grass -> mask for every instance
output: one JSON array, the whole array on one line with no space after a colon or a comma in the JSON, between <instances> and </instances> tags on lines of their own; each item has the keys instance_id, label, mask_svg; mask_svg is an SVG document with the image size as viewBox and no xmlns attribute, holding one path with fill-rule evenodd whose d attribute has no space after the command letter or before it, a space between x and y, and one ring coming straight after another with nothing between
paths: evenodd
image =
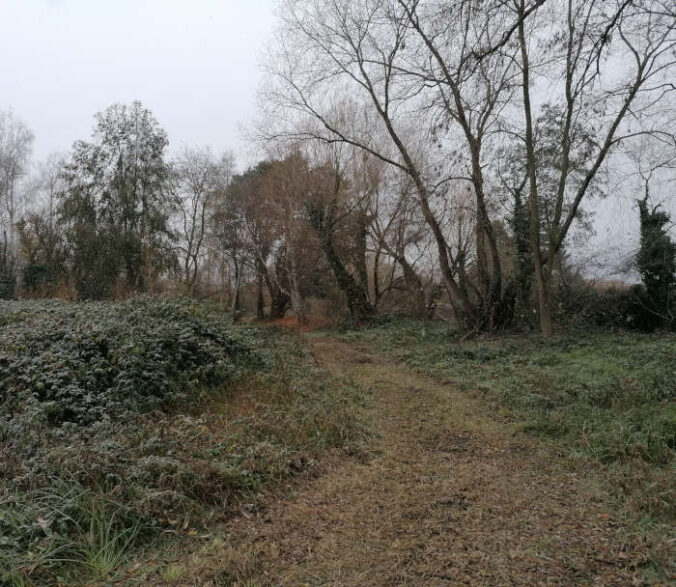
<instances>
[{"instance_id":1,"label":"grass","mask_svg":"<svg viewBox=\"0 0 676 587\"><path fill-rule=\"evenodd\" d=\"M104 578L123 563L126 554L133 542L140 534L141 520L134 520L126 524L119 510L110 512L105 506L99 503L95 506L88 529L78 528L80 535L86 536L81 551L83 565L93 577Z\"/></svg>"},{"instance_id":2,"label":"grass","mask_svg":"<svg viewBox=\"0 0 676 587\"><path fill-rule=\"evenodd\" d=\"M83 487L77 483L55 479L52 486L24 493L5 493L0 503L4 547L0 553L0 567L3 571L2 580L12 586L33 585L37 579L48 584L50 575L67 580L74 570L86 571L87 577L104 577L119 565L130 546L146 529L138 518L127 508L104 493Z\"/></svg>"},{"instance_id":3,"label":"grass","mask_svg":"<svg viewBox=\"0 0 676 587\"><path fill-rule=\"evenodd\" d=\"M42 405L22 411L23 403L15 402L19 409L0 414L0 584L16 587L113 583L128 571L129 561L142 560L145 554L168 543L198 540L248 502L253 502L259 492L300 474L310 474L321 455L330 450L350 450L361 445L368 434L364 412L365 393L348 379L332 376L318 368L300 336L282 330L228 325L206 304L182 305L179 313L145 300L150 312L169 312L178 330L186 320L191 333L181 356L186 357L186 371L171 371L171 401L136 410L126 408L94 421L84 416L74 423L40 417ZM218 382L211 377L208 385L199 384L194 373L204 374L202 350L238 363ZM7 320L22 328L31 310L30 303L22 302L20 318L10 305ZM84 308L88 314L101 308L111 322L122 313L101 304ZM116 404L106 397L108 390L97 381L97 407ZM227 353L247 351L243 359L221 354L219 336L225 337ZM50 320L60 320L61 305L46 305ZM167 578L180 582L180 567L166 569ZM32 320L39 321L45 305L37 302ZM159 360L144 363L145 370L167 366ZM19 343L12 350L12 360L22 359ZM50 364L53 377L70 376ZM67 308L66 317L79 314L76 306ZM79 381L86 381L87 369L78 371ZM27 458L17 461L15 444ZM85 320L82 337L90 336ZM229 340L244 341L236 348ZM153 373L142 373L143 378L153 378ZM71 351L78 361L84 355ZM22 341L17 330L14 340Z\"/></svg>"},{"instance_id":4,"label":"grass","mask_svg":"<svg viewBox=\"0 0 676 587\"><path fill-rule=\"evenodd\" d=\"M519 432L518 423L496 418L483 397L463 391L389 360L356 350L354 346L321 337L313 340L314 354L332 372L348 375L372 391L371 411L377 432L362 459L326 459L319 479L296 485L294 491L272 496L233 520L189 551L174 550L154 559L160 568L136 575L127 585L334 585L538 584L627 585L665 583L670 560L667 540L650 533L650 528L634 531L616 511L615 500L598 486L604 476L600 469Z\"/></svg>"},{"instance_id":5,"label":"grass","mask_svg":"<svg viewBox=\"0 0 676 587\"><path fill-rule=\"evenodd\" d=\"M0 306L0 320L10 334L10 352L0 357L0 373L18 382L26 400L14 396L0 411L0 584L14 587L123 584L191 584L190 568L217 561L214 584L245 583L272 562L253 545L227 535L227 522L235 511L256 512L259 496L297 476L312 476L327 452L353 452L370 437L364 387L390 389L396 381L403 399L395 406L380 406L392 421L391 436L395 438L402 405L410 406L410 432L392 452L421 451L432 459L422 487L439 482L445 492L458 478L436 472L437 459L486 450L492 427L519 430L550 443L560 453L591 464L632 513L637 535L649 536L673 522L676 338L672 335L569 334L548 341L526 336L465 340L445 323L390 320L368 329L333 333L351 346L335 344L329 370L319 367L302 337L280 329L232 325L207 304L181 303L180 308L146 299L133 308L143 320L124 318L126 306L89 305L73 330L67 320L81 316L79 307L25 302ZM51 381L68 380L75 393L96 391L91 409L107 416L92 418L87 409L60 411L53 404L62 389ZM373 366L353 347L393 357L413 370L392 371L388 363ZM363 470L354 462L354 497L345 506L363 507ZM420 488L404 483L405 505L415 511L430 500L420 499ZM35 325L34 340L49 367L43 370L22 331ZM100 355L109 323L119 336L113 351ZM153 402L135 392L136 380L154 382ZM475 468L493 466L480 456L465 463L466 479L473 479ZM382 489L372 495L375 506L392 487L384 467ZM504 476L503 460L521 462L520 452L493 458ZM512 439L498 435L493 452L501 456ZM30 398L31 381L45 384L40 401ZM426 384L435 392L424 400L424 419L416 411ZM556 492L559 480L553 473L537 480ZM343 471L335 470L335 495L345 490ZM312 508L300 511L298 524L314 523ZM92 360L111 376L89 377ZM22 378L22 369L12 367L30 359L31 379ZM520 488L529 473L520 469L510 473ZM42 336L64 331L64 346ZM89 328L89 315L102 314L101 327ZM415 370L437 381L417 384ZM417 452L401 465L418 467ZM140 351L127 336L145 340ZM177 360L167 361L164 349L176 354ZM119 390L126 400L121 403L111 390ZM473 437L483 439L475 448L469 444ZM363 512L353 520L360 529ZM281 540L289 528L278 527ZM654 560L669 559L667 551ZM383 544L391 539L383 529Z\"/></svg>"},{"instance_id":6,"label":"grass","mask_svg":"<svg viewBox=\"0 0 676 587\"><path fill-rule=\"evenodd\" d=\"M386 354L404 362L409 366L470 393L479 394L492 404L498 416L520 422L524 431L548 440L566 451L591 458L609 471L615 490L638 512L662 521L674 521L673 471L676 427L676 336L668 334L651 335L594 333L562 335L548 342L536 336L510 336L465 340L446 323L395 319L370 328L339 333L338 337L374 352Z\"/></svg>"}]
</instances>

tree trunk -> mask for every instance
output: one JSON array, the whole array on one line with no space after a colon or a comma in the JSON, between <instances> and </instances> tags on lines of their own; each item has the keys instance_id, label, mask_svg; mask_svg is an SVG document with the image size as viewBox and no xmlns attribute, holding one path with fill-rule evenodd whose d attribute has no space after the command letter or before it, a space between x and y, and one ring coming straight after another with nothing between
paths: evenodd
<instances>
[{"instance_id":1,"label":"tree trunk","mask_svg":"<svg viewBox=\"0 0 676 587\"><path fill-rule=\"evenodd\" d=\"M359 211L357 218L356 251L355 260L356 268L359 279L360 286L365 292L369 291L367 264L367 243L368 227L367 216L363 211Z\"/></svg>"},{"instance_id":2,"label":"tree trunk","mask_svg":"<svg viewBox=\"0 0 676 587\"><path fill-rule=\"evenodd\" d=\"M524 105L525 125L525 142L527 157L527 166L529 182L529 196L528 200L530 220L530 237L538 301L541 331L543 337L552 337L553 329L551 315L549 285L542 256L540 237L540 224L534 135L530 97L530 87L529 64L524 21L520 20L519 28L519 39L522 61L522 88ZM521 16L525 9L522 1L520 7Z\"/></svg>"},{"instance_id":3,"label":"tree trunk","mask_svg":"<svg viewBox=\"0 0 676 587\"><path fill-rule=\"evenodd\" d=\"M495 234L488 213L485 201L483 172L481 167L480 150L480 143L475 139L472 143L472 182L474 187L477 210L476 244L477 264L482 300L480 323L480 328L492 331L501 325L506 319L502 302L502 271ZM486 249L488 244L488 253Z\"/></svg>"},{"instance_id":4,"label":"tree trunk","mask_svg":"<svg viewBox=\"0 0 676 587\"><path fill-rule=\"evenodd\" d=\"M298 277L298 270L296 261L292 251L289 251L290 261L289 259L290 269L289 274L290 300L291 306L300 325L306 323L306 313L305 302L302 296L300 286L300 281Z\"/></svg>"},{"instance_id":5,"label":"tree trunk","mask_svg":"<svg viewBox=\"0 0 676 587\"><path fill-rule=\"evenodd\" d=\"M232 300L231 309L231 314L234 322L239 320L240 302L240 294L241 272L242 267L235 258L234 262L235 270L235 282Z\"/></svg>"},{"instance_id":6,"label":"tree trunk","mask_svg":"<svg viewBox=\"0 0 676 587\"><path fill-rule=\"evenodd\" d=\"M553 336L553 322L551 312L551 288L550 279L548 279L544 270L536 272L536 276L540 322L541 332L544 337L548 338ZM539 276L541 272L542 277Z\"/></svg>"},{"instance_id":7,"label":"tree trunk","mask_svg":"<svg viewBox=\"0 0 676 587\"><path fill-rule=\"evenodd\" d=\"M263 290L263 278L258 267L257 268L257 320L265 320L265 302Z\"/></svg>"},{"instance_id":8,"label":"tree trunk","mask_svg":"<svg viewBox=\"0 0 676 587\"><path fill-rule=\"evenodd\" d=\"M443 282L451 303L458 318L464 325L472 328L477 326L477 315L475 309L466 293L460 288L454 278L449 259L448 252L448 245L441 229L428 203L426 194L424 194L421 182L417 182L423 214L434 235L437 248L439 263L442 274Z\"/></svg>"},{"instance_id":9,"label":"tree trunk","mask_svg":"<svg viewBox=\"0 0 676 587\"><path fill-rule=\"evenodd\" d=\"M283 318L290 303L290 298L270 276L267 266L261 262L261 270L270 295L271 300L270 319L275 320Z\"/></svg>"},{"instance_id":10,"label":"tree trunk","mask_svg":"<svg viewBox=\"0 0 676 587\"><path fill-rule=\"evenodd\" d=\"M324 238L322 241L322 248L326 255L341 290L345 293L347 300L348 308L353 318L358 321L364 320L373 316L375 312L369 300L366 292L348 272L339 257L330 238Z\"/></svg>"},{"instance_id":11,"label":"tree trunk","mask_svg":"<svg viewBox=\"0 0 676 587\"><path fill-rule=\"evenodd\" d=\"M272 298L271 304L270 317L273 321L284 317L288 308L290 301L290 299L288 295L278 290Z\"/></svg>"},{"instance_id":12,"label":"tree trunk","mask_svg":"<svg viewBox=\"0 0 676 587\"><path fill-rule=\"evenodd\" d=\"M417 318L424 319L427 317L427 312L423 285L420 278L403 254L396 259L402 268L407 289L408 290L412 314Z\"/></svg>"}]
</instances>

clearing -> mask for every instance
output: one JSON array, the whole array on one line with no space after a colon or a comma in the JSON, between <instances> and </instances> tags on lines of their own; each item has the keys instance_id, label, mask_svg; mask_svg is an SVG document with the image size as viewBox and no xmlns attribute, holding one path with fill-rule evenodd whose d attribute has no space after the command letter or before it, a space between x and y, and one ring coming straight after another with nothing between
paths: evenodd
<instances>
[{"instance_id":1,"label":"clearing","mask_svg":"<svg viewBox=\"0 0 676 587\"><path fill-rule=\"evenodd\" d=\"M206 544L142 572L144 583L187 585L516 585L622 585L667 583L649 564L659 546L635 529L616 500L608 492L603 470L591 461L524 434L516 421L488 409L486 400L421 374L397 361L364 353L357 345L326 338L310 338L316 360L335 375L351 377L372 393L371 411L377 434L363 455L331 458L318 478L287 488L285 495L270 495L228 523L223 533Z\"/></svg>"}]
</instances>

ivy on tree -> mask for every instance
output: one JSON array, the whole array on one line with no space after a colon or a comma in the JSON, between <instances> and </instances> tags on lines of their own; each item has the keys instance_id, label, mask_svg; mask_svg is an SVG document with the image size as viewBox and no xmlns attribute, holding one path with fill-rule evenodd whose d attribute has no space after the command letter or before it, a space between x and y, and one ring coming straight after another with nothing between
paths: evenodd
<instances>
[{"instance_id":1,"label":"ivy on tree","mask_svg":"<svg viewBox=\"0 0 676 587\"><path fill-rule=\"evenodd\" d=\"M674 297L676 293L676 243L672 242L667 230L670 220L669 215L657 206L650 208L647 197L639 201L640 223L640 247L637 257L638 268L645 288L645 307L655 318L659 325L674 325Z\"/></svg>"}]
</instances>

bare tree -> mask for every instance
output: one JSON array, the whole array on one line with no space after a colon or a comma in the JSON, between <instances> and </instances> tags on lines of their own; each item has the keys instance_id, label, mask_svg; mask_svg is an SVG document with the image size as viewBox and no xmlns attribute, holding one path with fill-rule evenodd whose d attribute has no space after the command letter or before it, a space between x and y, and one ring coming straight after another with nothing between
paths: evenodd
<instances>
[{"instance_id":1,"label":"bare tree","mask_svg":"<svg viewBox=\"0 0 676 587\"><path fill-rule=\"evenodd\" d=\"M369 212L372 247L372 281L374 305L403 283L409 303L409 312L419 318L427 318L427 302L424 282L416 267L426 253L430 243L424 220L420 214L409 176L395 170L386 169L381 165L375 177L374 194L369 200L370 208ZM386 274L381 276L381 262L388 259L392 262ZM377 165L377 160L372 160L371 165Z\"/></svg>"},{"instance_id":2,"label":"bare tree","mask_svg":"<svg viewBox=\"0 0 676 587\"><path fill-rule=\"evenodd\" d=\"M460 281L463 287L472 289L479 302L480 327L491 330L511 321L511 303L505 296L503 270L489 205L485 179L486 151L499 126L502 114L515 89L514 44L509 42L520 22L538 7L543 1L530 2L516 18L504 9L504 2L484 2L479 5L472 1L456 0L452 2L425 2L418 0L398 0L404 21L411 31L415 50L411 49L407 64L397 66L399 72L424 87L433 88L429 108L438 113L441 127L434 135L441 142L456 134L461 151L459 160L449 162L465 171L465 181L471 186L475 201L475 260L478 282L475 286L460 275Z\"/></svg>"},{"instance_id":3,"label":"bare tree","mask_svg":"<svg viewBox=\"0 0 676 587\"><path fill-rule=\"evenodd\" d=\"M16 273L19 269L18 258L18 243L17 222L19 218L21 195L19 191L19 181L26 174L32 147L33 135L23 122L16 118L11 111L6 112L0 111L0 231L0 275L2 295L7 296L13 295L15 285L20 283Z\"/></svg>"},{"instance_id":4,"label":"bare tree","mask_svg":"<svg viewBox=\"0 0 676 587\"><path fill-rule=\"evenodd\" d=\"M38 164L27 185L26 206L21 219L17 224L21 245L21 254L24 267L24 285L43 295L55 293L57 287L66 283L66 266L67 250L64 233L59 223L59 199L66 186L63 176L65 157L57 153L52 153L43 161Z\"/></svg>"},{"instance_id":5,"label":"bare tree","mask_svg":"<svg viewBox=\"0 0 676 587\"><path fill-rule=\"evenodd\" d=\"M667 134L649 123L651 113L663 107L674 87L669 78L673 61L674 10L663 0L569 0L551 3L544 0L435 1L429 0L337 0L328 4L314 0L285 0L275 57L269 61L272 82L266 94L268 112L279 124L264 134L268 138L343 143L360 150L409 176L422 214L435 240L442 280L459 316L472 327L491 329L510 323L514 294L506 284L500 238L495 227L500 214L485 174L503 145L516 140L524 154L522 189L527 189L532 257L543 334L551 334L551 277L572 224L581 217L581 202L598 191L602 168L620 142L641 133ZM471 188L475 226L472 255L465 249L454 254L447 228L463 225L442 216L460 208L448 202L462 182Z\"/></svg>"},{"instance_id":6,"label":"bare tree","mask_svg":"<svg viewBox=\"0 0 676 587\"><path fill-rule=\"evenodd\" d=\"M513 0L514 10L519 17L519 38L524 122L522 134L526 150L529 192L530 231L542 334L551 336L553 329L551 302L551 278L556 258L585 199L608 158L622 141L644 133L660 136L664 132L650 126L650 112L662 106L676 88L668 77L674 74L675 20L664 2L651 0L601 2L594 0L567 0L562 15L563 27L553 35L550 28L539 34L556 39L549 47L547 68L534 56L542 46L537 44L539 20L526 20L526 0ZM540 76L545 76L558 104L558 175L553 218L542 242L542 216L538 208L541 199L537 155L542 137L535 133L536 106L531 93ZM580 127L586 128L594 148L588 152L583 173L574 176L572 154L581 139Z\"/></svg>"},{"instance_id":7,"label":"bare tree","mask_svg":"<svg viewBox=\"0 0 676 587\"><path fill-rule=\"evenodd\" d=\"M420 86L410 87L396 63L405 49L409 26L404 14L391 2L341 0L328 5L314 0L287 0L284 5L284 23L280 33L277 60L270 62L274 82L266 96L268 107L278 107L268 113L285 126L276 132L264 132L265 137L318 140L331 144L343 143L364 151L411 176L422 213L434 236L444 284L462 320L476 325L479 319L476 307L458 284L448 253L448 243L434 211L433 199L439 188L451 179L446 174L442 178L426 156L431 143L434 114L425 110ZM353 97L353 102L337 102L332 98L339 90Z\"/></svg>"},{"instance_id":8,"label":"bare tree","mask_svg":"<svg viewBox=\"0 0 676 587\"><path fill-rule=\"evenodd\" d=\"M182 281L189 295L194 293L200 269L200 261L204 254L208 225L208 216L213 208L214 198L225 190L229 184L234 170L234 157L227 152L218 161L208 148L186 148L173 164L174 180L178 213L178 229L180 237L179 251L181 259Z\"/></svg>"},{"instance_id":9,"label":"bare tree","mask_svg":"<svg viewBox=\"0 0 676 587\"><path fill-rule=\"evenodd\" d=\"M209 216L208 241L207 254L216 260L217 267L220 277L219 285L222 293L227 284L229 291L230 310L235 320L240 316L240 289L245 277L247 266L251 264L251 246L249 233L246 227L244 217L238 204L234 199L229 197L231 185L229 189L219 190L212 201Z\"/></svg>"}]
</instances>

